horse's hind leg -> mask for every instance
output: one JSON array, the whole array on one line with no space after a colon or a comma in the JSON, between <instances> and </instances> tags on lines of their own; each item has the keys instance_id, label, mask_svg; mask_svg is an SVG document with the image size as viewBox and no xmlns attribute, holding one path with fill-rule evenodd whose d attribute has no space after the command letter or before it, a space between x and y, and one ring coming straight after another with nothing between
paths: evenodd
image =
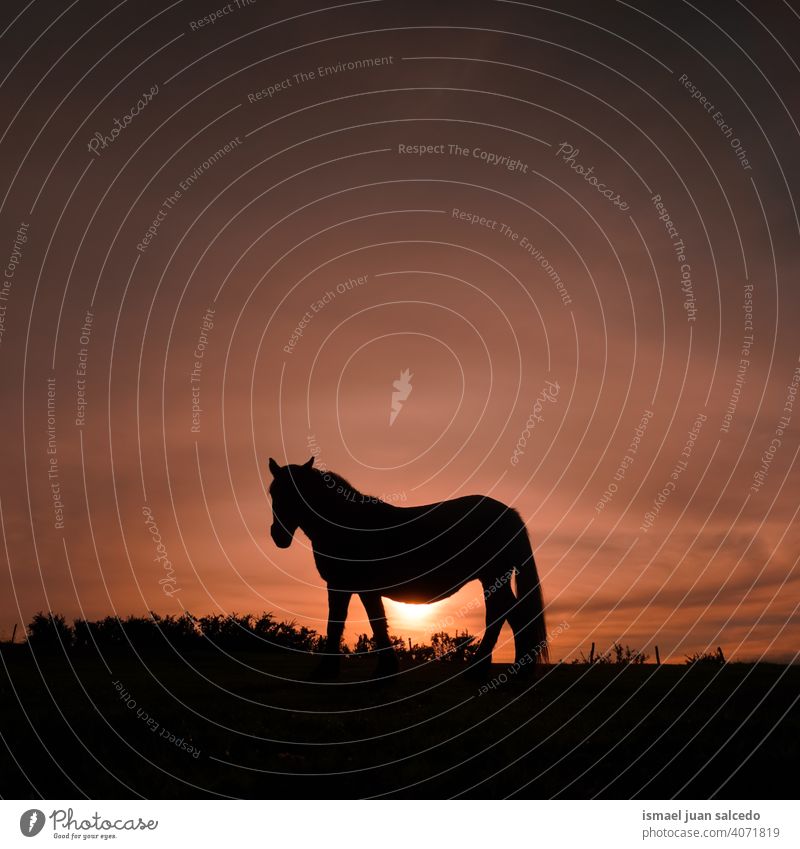
<instances>
[{"instance_id":1,"label":"horse's hind leg","mask_svg":"<svg viewBox=\"0 0 800 849\"><path fill-rule=\"evenodd\" d=\"M491 661L492 652L496 644L503 625L515 602L515 598L508 579L499 580L487 586L484 582L484 591L486 610L486 625L484 634L473 660L471 672L477 674L483 674L488 668Z\"/></svg>"}]
</instances>

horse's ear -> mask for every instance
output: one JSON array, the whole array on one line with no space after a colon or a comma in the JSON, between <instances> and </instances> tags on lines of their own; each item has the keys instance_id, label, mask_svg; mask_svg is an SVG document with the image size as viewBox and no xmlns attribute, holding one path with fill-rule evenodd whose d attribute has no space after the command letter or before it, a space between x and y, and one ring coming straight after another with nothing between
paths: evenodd
<instances>
[{"instance_id":1,"label":"horse's ear","mask_svg":"<svg viewBox=\"0 0 800 849\"><path fill-rule=\"evenodd\" d=\"M270 457L268 463L269 469L273 476L273 477L277 475L281 468L274 459Z\"/></svg>"},{"instance_id":2,"label":"horse's ear","mask_svg":"<svg viewBox=\"0 0 800 849\"><path fill-rule=\"evenodd\" d=\"M303 464L303 468L305 468L309 469L313 466L314 460L314 456L312 455L310 459L305 463Z\"/></svg>"}]
</instances>

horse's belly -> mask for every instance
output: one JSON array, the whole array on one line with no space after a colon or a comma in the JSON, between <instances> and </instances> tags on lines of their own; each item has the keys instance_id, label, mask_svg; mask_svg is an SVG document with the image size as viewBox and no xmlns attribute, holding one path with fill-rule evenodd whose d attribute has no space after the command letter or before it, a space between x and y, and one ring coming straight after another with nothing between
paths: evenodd
<instances>
[{"instance_id":1,"label":"horse's belly","mask_svg":"<svg viewBox=\"0 0 800 849\"><path fill-rule=\"evenodd\" d=\"M393 600L416 603L426 603L451 596L470 581L481 578L483 571L495 552L489 549L484 539L471 539L469 533L456 539L452 533L435 534L431 529L417 535L415 546L402 528L376 534L349 533L328 541L325 548L314 546L318 570L325 581L339 589L354 592L377 592Z\"/></svg>"},{"instance_id":2,"label":"horse's belly","mask_svg":"<svg viewBox=\"0 0 800 849\"><path fill-rule=\"evenodd\" d=\"M464 564L454 564L445 562L429 561L414 558L400 564L376 563L365 580L384 596L394 600L409 603L429 603L452 595L477 576L457 566Z\"/></svg>"},{"instance_id":3,"label":"horse's belly","mask_svg":"<svg viewBox=\"0 0 800 849\"><path fill-rule=\"evenodd\" d=\"M392 600L405 603L420 604L426 604L435 602L451 596L460 589L466 582L454 585L437 582L426 582L422 581L409 585L388 587L380 594Z\"/></svg>"}]
</instances>

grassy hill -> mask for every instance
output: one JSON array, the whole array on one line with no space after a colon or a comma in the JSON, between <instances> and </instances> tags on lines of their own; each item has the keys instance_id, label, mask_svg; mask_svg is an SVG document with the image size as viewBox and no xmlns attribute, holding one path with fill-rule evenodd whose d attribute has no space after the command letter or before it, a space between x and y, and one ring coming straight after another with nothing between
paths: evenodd
<instances>
[{"instance_id":1,"label":"grassy hill","mask_svg":"<svg viewBox=\"0 0 800 849\"><path fill-rule=\"evenodd\" d=\"M465 678L462 665L451 663L404 664L401 675L387 684L371 683L372 658L348 657L339 684L308 683L315 657L299 652L181 652L166 644L140 658L130 651L105 652L105 662L92 652L33 653L27 645L5 646L0 656L0 727L5 745L0 752L0 793L4 798L55 797L175 797L220 796L265 798L394 796L411 798L472 797L663 797L780 798L793 795L780 776L792 775L800 753L800 668L775 665L561 665L548 668L536 685L512 676L505 685L488 690ZM507 667L494 666L491 675L500 675Z\"/></svg>"}]
</instances>

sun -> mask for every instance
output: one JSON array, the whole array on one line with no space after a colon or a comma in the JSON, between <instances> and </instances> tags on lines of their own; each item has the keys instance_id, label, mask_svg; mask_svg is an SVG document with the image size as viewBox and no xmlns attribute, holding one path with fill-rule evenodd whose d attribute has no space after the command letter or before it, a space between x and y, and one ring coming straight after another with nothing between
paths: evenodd
<instances>
[{"instance_id":1,"label":"sun","mask_svg":"<svg viewBox=\"0 0 800 849\"><path fill-rule=\"evenodd\" d=\"M398 621L396 622L410 625L423 623L430 619L433 605L425 604L414 604L394 601L387 599L386 602L388 619Z\"/></svg>"}]
</instances>

